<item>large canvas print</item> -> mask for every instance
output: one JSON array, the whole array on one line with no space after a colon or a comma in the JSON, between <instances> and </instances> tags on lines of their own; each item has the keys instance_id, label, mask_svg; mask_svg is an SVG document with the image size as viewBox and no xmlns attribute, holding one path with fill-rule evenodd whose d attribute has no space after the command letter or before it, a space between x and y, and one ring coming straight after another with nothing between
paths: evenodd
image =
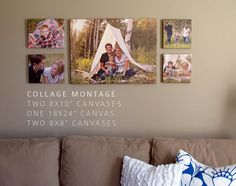
<instances>
[{"instance_id":1,"label":"large canvas print","mask_svg":"<svg viewBox=\"0 0 236 186\"><path fill-rule=\"evenodd\" d=\"M186 49L191 48L192 34L192 21L189 19L167 19L163 20L163 44L163 48L184 48Z\"/></svg>"},{"instance_id":2,"label":"large canvas print","mask_svg":"<svg viewBox=\"0 0 236 186\"><path fill-rule=\"evenodd\" d=\"M29 19L28 18L27 23L28 42L27 44L28 48L64 48L64 19Z\"/></svg>"},{"instance_id":3,"label":"large canvas print","mask_svg":"<svg viewBox=\"0 0 236 186\"><path fill-rule=\"evenodd\" d=\"M71 61L71 83L74 84L124 84L122 83L131 84L149 84L156 83L156 19L120 19L74 19L70 20L70 39Z\"/></svg>"},{"instance_id":4,"label":"large canvas print","mask_svg":"<svg viewBox=\"0 0 236 186\"><path fill-rule=\"evenodd\" d=\"M189 83L191 82L192 64L192 55L190 54L164 54L163 57L163 82L166 83Z\"/></svg>"},{"instance_id":5,"label":"large canvas print","mask_svg":"<svg viewBox=\"0 0 236 186\"><path fill-rule=\"evenodd\" d=\"M64 69L65 71L64 65L65 67L64 60L64 54L30 54L32 55L28 55L28 79L29 83L48 84L60 84L64 83Z\"/></svg>"}]
</instances>

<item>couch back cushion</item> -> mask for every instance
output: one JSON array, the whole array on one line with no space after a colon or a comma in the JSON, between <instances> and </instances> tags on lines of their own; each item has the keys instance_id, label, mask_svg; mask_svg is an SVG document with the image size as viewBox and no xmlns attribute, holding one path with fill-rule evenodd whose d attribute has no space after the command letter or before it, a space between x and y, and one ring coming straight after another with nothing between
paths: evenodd
<instances>
[{"instance_id":1,"label":"couch back cushion","mask_svg":"<svg viewBox=\"0 0 236 186\"><path fill-rule=\"evenodd\" d=\"M94 137L82 136L68 136L63 141L62 149L61 172L61 180L62 186L119 186L122 167L122 162L124 155L128 155L128 156L142 160L146 162L150 162L150 155L151 145L149 140L143 139L136 139L117 137L100 137L92 136Z\"/></svg>"},{"instance_id":2,"label":"couch back cushion","mask_svg":"<svg viewBox=\"0 0 236 186\"><path fill-rule=\"evenodd\" d=\"M155 138L153 141L152 158L154 165L171 163L175 162L175 158L177 153L178 153L179 149L183 149L185 151L189 153L198 161L207 165L218 167L221 166L233 164L236 164L236 140L230 139L179 139L159 138Z\"/></svg>"},{"instance_id":3,"label":"couch back cushion","mask_svg":"<svg viewBox=\"0 0 236 186\"><path fill-rule=\"evenodd\" d=\"M59 166L60 144L57 138L47 138L45 139L0 139L0 185L3 186L59 186Z\"/></svg>"}]
</instances>

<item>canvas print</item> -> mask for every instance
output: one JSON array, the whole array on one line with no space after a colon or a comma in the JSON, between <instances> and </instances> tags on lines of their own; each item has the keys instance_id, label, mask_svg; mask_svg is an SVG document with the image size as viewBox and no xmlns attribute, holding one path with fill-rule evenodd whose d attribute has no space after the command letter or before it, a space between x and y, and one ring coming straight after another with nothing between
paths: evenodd
<instances>
[{"instance_id":1,"label":"canvas print","mask_svg":"<svg viewBox=\"0 0 236 186\"><path fill-rule=\"evenodd\" d=\"M149 84L156 83L156 19L117 19L74 19L70 20L70 32L71 66L71 83L75 84Z\"/></svg>"},{"instance_id":2,"label":"canvas print","mask_svg":"<svg viewBox=\"0 0 236 186\"><path fill-rule=\"evenodd\" d=\"M27 23L28 42L27 44L28 48L64 48L64 19L29 19L28 18Z\"/></svg>"},{"instance_id":3,"label":"canvas print","mask_svg":"<svg viewBox=\"0 0 236 186\"><path fill-rule=\"evenodd\" d=\"M166 19L164 20L163 21L163 48L191 48L192 32L192 23L190 19Z\"/></svg>"},{"instance_id":4,"label":"canvas print","mask_svg":"<svg viewBox=\"0 0 236 186\"><path fill-rule=\"evenodd\" d=\"M64 72L65 68L64 59L64 55L62 54L30 54L32 55L28 55L28 77L29 83L48 84L60 84L64 83Z\"/></svg>"},{"instance_id":5,"label":"canvas print","mask_svg":"<svg viewBox=\"0 0 236 186\"><path fill-rule=\"evenodd\" d=\"M192 64L192 55L190 54L164 54L163 57L163 82L166 83L189 83L191 82Z\"/></svg>"}]
</instances>

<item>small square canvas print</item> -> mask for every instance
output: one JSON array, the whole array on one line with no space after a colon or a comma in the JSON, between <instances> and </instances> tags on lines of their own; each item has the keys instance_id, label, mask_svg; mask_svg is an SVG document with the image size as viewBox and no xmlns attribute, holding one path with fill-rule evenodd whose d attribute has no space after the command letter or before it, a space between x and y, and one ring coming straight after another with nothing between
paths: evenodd
<instances>
[{"instance_id":1,"label":"small square canvas print","mask_svg":"<svg viewBox=\"0 0 236 186\"><path fill-rule=\"evenodd\" d=\"M151 84L156 83L156 19L126 19L122 18L108 19L102 19L72 19L70 22L71 70L71 83L74 84Z\"/></svg>"},{"instance_id":2,"label":"small square canvas print","mask_svg":"<svg viewBox=\"0 0 236 186\"><path fill-rule=\"evenodd\" d=\"M64 55L62 54L45 54L47 55L41 54L30 54L32 55L28 55L28 77L29 83L49 84L60 84L64 83Z\"/></svg>"},{"instance_id":3,"label":"small square canvas print","mask_svg":"<svg viewBox=\"0 0 236 186\"><path fill-rule=\"evenodd\" d=\"M186 49L191 48L192 32L192 23L190 19L167 19L163 20L163 44L163 48L177 48L175 49L181 48Z\"/></svg>"},{"instance_id":4,"label":"small square canvas print","mask_svg":"<svg viewBox=\"0 0 236 186\"><path fill-rule=\"evenodd\" d=\"M28 48L64 48L64 19L28 19L27 22L27 26L28 40L27 44Z\"/></svg>"},{"instance_id":5,"label":"small square canvas print","mask_svg":"<svg viewBox=\"0 0 236 186\"><path fill-rule=\"evenodd\" d=\"M163 82L166 83L190 83L191 81L192 63L192 55L190 54L164 54L163 57Z\"/></svg>"}]
</instances>

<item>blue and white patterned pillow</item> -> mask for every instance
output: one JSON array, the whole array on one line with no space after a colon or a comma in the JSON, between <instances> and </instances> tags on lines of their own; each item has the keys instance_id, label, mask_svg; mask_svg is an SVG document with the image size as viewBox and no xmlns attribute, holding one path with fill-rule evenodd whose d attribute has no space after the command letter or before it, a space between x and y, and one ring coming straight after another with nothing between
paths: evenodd
<instances>
[{"instance_id":1,"label":"blue and white patterned pillow","mask_svg":"<svg viewBox=\"0 0 236 186\"><path fill-rule=\"evenodd\" d=\"M182 150L180 150L176 157L176 161L184 164L184 167L181 180L181 186L236 186L236 165L232 165L223 167L216 168L205 165L197 161L188 153Z\"/></svg>"}]
</instances>

